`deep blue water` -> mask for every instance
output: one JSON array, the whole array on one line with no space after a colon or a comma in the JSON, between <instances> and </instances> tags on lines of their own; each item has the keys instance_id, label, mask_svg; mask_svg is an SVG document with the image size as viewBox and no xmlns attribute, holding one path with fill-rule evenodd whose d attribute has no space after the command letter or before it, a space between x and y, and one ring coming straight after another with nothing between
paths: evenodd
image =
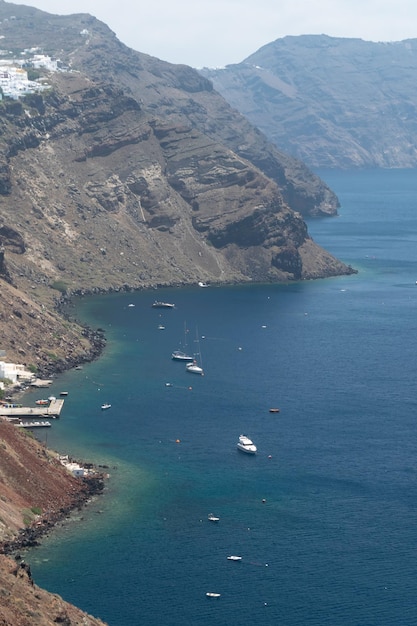
<instances>
[{"instance_id":1,"label":"deep blue water","mask_svg":"<svg viewBox=\"0 0 417 626\"><path fill-rule=\"evenodd\" d=\"M311 221L308 229L315 240L341 259L360 270L358 275L287 285L263 285L154 291L83 299L76 303L74 314L106 330L108 345L102 358L78 371L68 372L57 380L50 393L69 390L62 416L47 433L49 447L111 466L107 492L28 554L36 582L115 626L263 624L291 626L384 626L417 624L417 604L415 599L417 492L416 388L417 286L417 179L415 171L325 172L319 172L341 199L340 217ZM170 361L170 353L179 346L186 321L190 346L198 328L205 377L189 375L182 364ZM248 434L258 446L257 457L247 457L235 449L240 433ZM175 311L154 310L150 306L155 298L176 302ZM222 518L217 525L206 521L210 511ZM219 600L205 598L207 590L221 593ZM241 563L226 560L229 553L243 556ZM109 412L99 410L105 400L113 404ZM269 407L280 407L280 414L269 414Z\"/></svg>"}]
</instances>

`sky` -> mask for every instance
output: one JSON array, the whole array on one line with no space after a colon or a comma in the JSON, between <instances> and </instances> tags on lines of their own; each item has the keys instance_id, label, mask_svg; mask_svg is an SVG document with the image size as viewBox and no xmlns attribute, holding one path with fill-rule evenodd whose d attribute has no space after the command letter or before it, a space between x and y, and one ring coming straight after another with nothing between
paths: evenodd
<instances>
[{"instance_id":1,"label":"sky","mask_svg":"<svg viewBox=\"0 0 417 626\"><path fill-rule=\"evenodd\" d=\"M322 34L337 37L359 38L370 41L397 41L417 37L417 0L138 0L17 0L11 4L24 4L55 14L88 13L107 24L122 42L131 48L172 63L183 63L195 68L206 67L219 67L240 62L263 46L287 35Z\"/></svg>"}]
</instances>

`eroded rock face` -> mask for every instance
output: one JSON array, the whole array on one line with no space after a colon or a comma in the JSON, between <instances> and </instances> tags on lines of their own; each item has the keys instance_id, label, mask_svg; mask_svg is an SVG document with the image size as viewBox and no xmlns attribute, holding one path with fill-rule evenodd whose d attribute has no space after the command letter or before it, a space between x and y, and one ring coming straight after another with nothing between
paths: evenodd
<instances>
[{"instance_id":1,"label":"eroded rock face","mask_svg":"<svg viewBox=\"0 0 417 626\"><path fill-rule=\"evenodd\" d=\"M22 626L33 624L41 626L51 626L58 623L71 625L84 624L91 626L103 625L102 621L88 615L57 596L40 589L33 580L29 564L17 556L16 549L35 544L43 532L51 530L56 522L62 520L74 508L82 508L89 497L90 489L82 480L74 478L57 459L57 455L48 450L35 439L28 437L26 433L0 419L0 438L1 444L0 467L0 624ZM4 554L15 554L14 560Z\"/></svg>"},{"instance_id":2,"label":"eroded rock face","mask_svg":"<svg viewBox=\"0 0 417 626\"><path fill-rule=\"evenodd\" d=\"M213 283L298 280L352 272L350 268L311 244L309 254L302 253L310 239L301 214L335 214L338 198L300 163L280 153L240 115L231 109L206 79L190 68L172 65L123 47L105 25L87 15L53 16L22 6L16 7L13 29L5 19L9 11L8 3L0 3L0 26L14 50L44 45L50 54L54 49L70 71L47 74L52 88L46 93L16 102L2 101L0 148L0 242L4 246L3 276L8 278L22 301L21 319L12 318L13 330L26 339L19 342L24 362L47 368L48 352L62 368L89 353L76 325L64 333L53 307L60 294L142 288L158 285L185 285L203 280ZM26 309L37 311L32 327L33 339L25 333ZM46 322L56 329L48 339L53 345L42 345ZM14 357L19 346L11 333L6 347ZM79 34L88 29L88 38Z\"/></svg>"}]
</instances>

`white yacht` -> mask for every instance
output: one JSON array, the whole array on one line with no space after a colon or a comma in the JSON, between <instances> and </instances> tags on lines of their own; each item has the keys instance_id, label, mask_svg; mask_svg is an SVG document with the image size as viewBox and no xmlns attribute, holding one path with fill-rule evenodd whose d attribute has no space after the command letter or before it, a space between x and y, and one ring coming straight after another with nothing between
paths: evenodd
<instances>
[{"instance_id":1,"label":"white yacht","mask_svg":"<svg viewBox=\"0 0 417 626\"><path fill-rule=\"evenodd\" d=\"M203 369L204 368L200 367L195 359L193 359L193 361L189 363L186 364L186 371L192 373L202 375L204 374Z\"/></svg>"},{"instance_id":2,"label":"white yacht","mask_svg":"<svg viewBox=\"0 0 417 626\"><path fill-rule=\"evenodd\" d=\"M256 454L257 450L256 446L251 439L244 435L240 435L239 440L237 444L237 448L243 452L250 454Z\"/></svg>"},{"instance_id":3,"label":"white yacht","mask_svg":"<svg viewBox=\"0 0 417 626\"><path fill-rule=\"evenodd\" d=\"M212 513L209 513L208 518L209 521L214 522L218 522L220 518L216 516Z\"/></svg>"},{"instance_id":4,"label":"white yacht","mask_svg":"<svg viewBox=\"0 0 417 626\"><path fill-rule=\"evenodd\" d=\"M172 353L172 359L178 361L186 362L190 362L194 360L194 357L180 350L177 350Z\"/></svg>"},{"instance_id":5,"label":"white yacht","mask_svg":"<svg viewBox=\"0 0 417 626\"><path fill-rule=\"evenodd\" d=\"M241 561L243 557L235 555L229 555L231 556L227 556L227 560L236 561Z\"/></svg>"},{"instance_id":6,"label":"white yacht","mask_svg":"<svg viewBox=\"0 0 417 626\"><path fill-rule=\"evenodd\" d=\"M186 321L184 324L184 344L183 349L179 349L174 351L172 354L172 359L176 361L187 362L191 362L194 360L194 356L188 354L187 349L187 334Z\"/></svg>"},{"instance_id":7,"label":"white yacht","mask_svg":"<svg viewBox=\"0 0 417 626\"><path fill-rule=\"evenodd\" d=\"M194 374L198 374L203 376L204 374L202 363L202 358L200 346L199 341L198 332L196 329L196 337L195 341L196 345L196 351L194 355L193 361L186 364L186 371ZM198 357L199 363L197 360Z\"/></svg>"}]
</instances>

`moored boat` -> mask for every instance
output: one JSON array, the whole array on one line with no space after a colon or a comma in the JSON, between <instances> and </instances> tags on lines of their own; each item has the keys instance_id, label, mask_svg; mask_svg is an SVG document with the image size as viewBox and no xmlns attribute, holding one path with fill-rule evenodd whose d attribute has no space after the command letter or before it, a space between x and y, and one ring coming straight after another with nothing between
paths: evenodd
<instances>
[{"instance_id":1,"label":"moored boat","mask_svg":"<svg viewBox=\"0 0 417 626\"><path fill-rule=\"evenodd\" d=\"M186 322L184 322L184 336L183 349L179 349L172 352L172 359L176 361L186 362L190 362L194 360L194 356L188 354L187 349L187 333Z\"/></svg>"},{"instance_id":2,"label":"moored boat","mask_svg":"<svg viewBox=\"0 0 417 626\"><path fill-rule=\"evenodd\" d=\"M194 360L194 356L189 355L185 352L180 350L175 350L172 354L172 359L178 361L186 362L190 362Z\"/></svg>"},{"instance_id":3,"label":"moored boat","mask_svg":"<svg viewBox=\"0 0 417 626\"><path fill-rule=\"evenodd\" d=\"M194 358L191 363L187 363L186 366L186 371L192 373L202 375L204 374L203 368L198 365L197 361Z\"/></svg>"},{"instance_id":4,"label":"moored boat","mask_svg":"<svg viewBox=\"0 0 417 626\"><path fill-rule=\"evenodd\" d=\"M175 304L161 301L154 301L152 305L153 308L175 308Z\"/></svg>"},{"instance_id":5,"label":"moored boat","mask_svg":"<svg viewBox=\"0 0 417 626\"><path fill-rule=\"evenodd\" d=\"M192 362L186 363L186 371L191 373L200 375L204 375L202 364L202 359L200 346L198 332L196 329L196 337L195 341L197 349L194 355ZM197 357L199 358L200 364L197 361Z\"/></svg>"},{"instance_id":6,"label":"moored boat","mask_svg":"<svg viewBox=\"0 0 417 626\"><path fill-rule=\"evenodd\" d=\"M256 454L257 450L256 446L251 439L244 435L240 435L239 440L237 444L237 447L239 450L248 454Z\"/></svg>"}]
</instances>

